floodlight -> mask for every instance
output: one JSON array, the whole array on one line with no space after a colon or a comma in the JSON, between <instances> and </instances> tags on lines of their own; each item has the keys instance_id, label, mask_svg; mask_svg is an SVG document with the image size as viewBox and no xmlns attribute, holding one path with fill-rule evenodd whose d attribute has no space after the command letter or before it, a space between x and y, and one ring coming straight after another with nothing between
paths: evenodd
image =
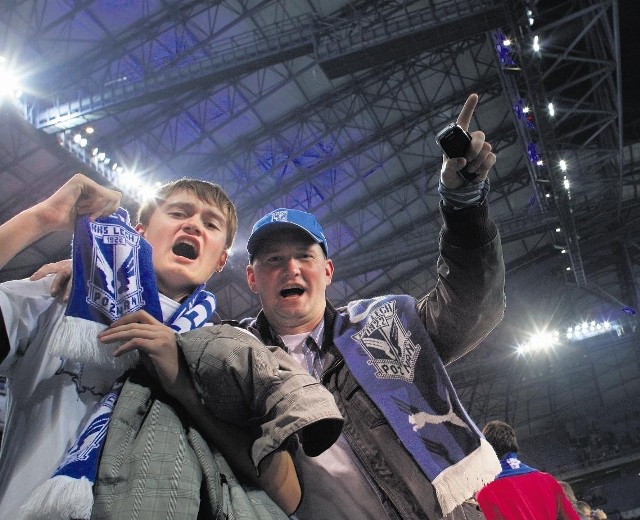
<instances>
[{"instance_id":1,"label":"floodlight","mask_svg":"<svg viewBox=\"0 0 640 520\"><path fill-rule=\"evenodd\" d=\"M9 95L14 95L19 98L22 92L20 83L15 73L8 69L6 58L0 56L0 98Z\"/></svg>"}]
</instances>

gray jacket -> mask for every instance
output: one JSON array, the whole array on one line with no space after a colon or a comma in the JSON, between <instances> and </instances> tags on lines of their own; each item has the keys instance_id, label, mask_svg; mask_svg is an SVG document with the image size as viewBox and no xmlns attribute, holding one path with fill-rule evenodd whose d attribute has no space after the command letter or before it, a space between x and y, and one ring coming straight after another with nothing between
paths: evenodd
<instances>
[{"instance_id":1,"label":"gray jacket","mask_svg":"<svg viewBox=\"0 0 640 520\"><path fill-rule=\"evenodd\" d=\"M166 519L211 518L288 518L262 491L241 486L221 454L207 445L184 411L156 385L141 367L128 376L112 415L94 489L95 500L92 519L121 519L131 518ZM228 325L215 325L190 331L180 337L179 344L186 358L192 377L203 403L213 416L234 424L252 428L256 435L252 456L255 466L268 454L283 447L292 435L298 434L305 449L311 455L321 453L338 438L343 421L330 393L287 355L276 349L272 352L245 331Z\"/></svg>"}]
</instances>

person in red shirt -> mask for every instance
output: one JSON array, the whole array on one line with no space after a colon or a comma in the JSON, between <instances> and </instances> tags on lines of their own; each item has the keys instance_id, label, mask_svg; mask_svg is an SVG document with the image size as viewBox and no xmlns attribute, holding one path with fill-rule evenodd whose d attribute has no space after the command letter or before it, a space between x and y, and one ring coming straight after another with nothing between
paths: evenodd
<instances>
[{"instance_id":1,"label":"person in red shirt","mask_svg":"<svg viewBox=\"0 0 640 520\"><path fill-rule=\"evenodd\" d=\"M492 421L486 424L482 432L486 439L493 447L501 463L502 470L495 480L484 487L477 493L476 499L487 520L579 520L579 517L566 497L560 483L551 475L528 466L518 459L518 446L515 430L509 425L501 421Z\"/></svg>"}]
</instances>

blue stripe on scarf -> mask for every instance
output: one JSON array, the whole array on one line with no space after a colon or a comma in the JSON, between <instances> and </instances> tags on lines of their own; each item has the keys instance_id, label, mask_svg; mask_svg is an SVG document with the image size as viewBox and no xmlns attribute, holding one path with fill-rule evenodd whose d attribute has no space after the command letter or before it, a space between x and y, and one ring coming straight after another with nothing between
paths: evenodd
<instances>
[{"instance_id":1,"label":"blue stripe on scarf","mask_svg":"<svg viewBox=\"0 0 640 520\"><path fill-rule=\"evenodd\" d=\"M91 473L95 474L97 470L97 462L96 451L100 451L106 437L110 417L125 380L121 378L114 384L112 388L103 398L96 409L88 420L85 427L74 444L69 450L55 471L54 475L65 475L77 479L89 476L90 480Z\"/></svg>"}]
</instances>

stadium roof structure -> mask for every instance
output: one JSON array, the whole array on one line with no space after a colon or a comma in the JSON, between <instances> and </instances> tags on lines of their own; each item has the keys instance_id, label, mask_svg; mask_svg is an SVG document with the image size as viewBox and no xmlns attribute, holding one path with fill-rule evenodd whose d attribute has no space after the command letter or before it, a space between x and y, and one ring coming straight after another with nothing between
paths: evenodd
<instances>
[{"instance_id":1,"label":"stadium roof structure","mask_svg":"<svg viewBox=\"0 0 640 520\"><path fill-rule=\"evenodd\" d=\"M223 318L255 314L259 302L245 285L246 243L251 224L272 208L287 207L313 212L324 225L336 271L328 296L336 304L385 293L406 293L419 297L435 284L440 224L437 188L441 158L434 135L455 117L470 92L481 96L470 130L483 129L499 158L491 174L490 207L501 233L507 270L507 308L504 320L478 349L449 367L454 382L477 423L498 417L532 434L599 412L613 413L615 404L635 402L640 392L640 362L635 312L640 310L640 244L638 72L631 58L639 48L629 33L631 2L579 0L354 0L235 0L231 1L169 0L13 0L0 3L0 56L21 81L21 98L2 100L0 124L0 217L3 221L47 196L78 170L126 192L125 205L134 213L139 194L134 180L150 185L189 175L221 184L237 205L241 227L227 267L211 281ZM621 325L613 331L581 342L570 341L527 358L514 349L533 328L565 330L568 325L605 320ZM62 233L44 239L20 255L1 272L2 280L30 275L40 264L69 256L69 235Z\"/></svg>"}]
</instances>

